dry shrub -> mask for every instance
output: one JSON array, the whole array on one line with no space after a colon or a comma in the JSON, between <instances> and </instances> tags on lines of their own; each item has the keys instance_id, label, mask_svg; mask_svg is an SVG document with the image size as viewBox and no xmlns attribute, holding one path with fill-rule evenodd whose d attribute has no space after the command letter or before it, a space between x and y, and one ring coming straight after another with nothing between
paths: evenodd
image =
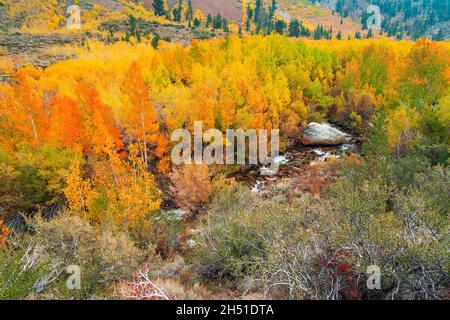
<instances>
[{"instance_id":1,"label":"dry shrub","mask_svg":"<svg viewBox=\"0 0 450 320\"><path fill-rule=\"evenodd\" d=\"M352 111L353 109L357 114L361 115L362 118L365 122L370 120L375 112L375 98L373 94L368 92L360 92L350 100L351 106L350 105Z\"/></svg>"},{"instance_id":2,"label":"dry shrub","mask_svg":"<svg viewBox=\"0 0 450 320\"><path fill-rule=\"evenodd\" d=\"M61 273L68 265L76 265L80 266L86 280L82 284L93 288L101 284L107 284L130 275L130 270L135 270L144 257L143 252L137 248L127 234L108 225L103 225L98 231L86 221L76 216L71 216L67 214L63 214L53 219L48 221L38 217L31 221L35 232L32 245L29 249L30 254L24 261L30 265L50 260L52 265L58 268L57 272Z\"/></svg>"},{"instance_id":3,"label":"dry shrub","mask_svg":"<svg viewBox=\"0 0 450 320\"><path fill-rule=\"evenodd\" d=\"M34 247L34 251L39 251L71 264L91 263L93 259L93 250L95 250L96 234L95 229L86 221L76 216L72 216L65 214L49 221L45 220L38 215L31 223L35 230Z\"/></svg>"},{"instance_id":4,"label":"dry shrub","mask_svg":"<svg viewBox=\"0 0 450 320\"><path fill-rule=\"evenodd\" d=\"M195 284L192 288L188 290L188 298L194 300L218 300L218 297L215 297L213 293L205 287L199 284Z\"/></svg>"},{"instance_id":5,"label":"dry shrub","mask_svg":"<svg viewBox=\"0 0 450 320\"><path fill-rule=\"evenodd\" d=\"M188 297L187 293L184 288L177 279L158 279L155 281L155 285L159 287L165 294L169 300L186 300Z\"/></svg>"},{"instance_id":6,"label":"dry shrub","mask_svg":"<svg viewBox=\"0 0 450 320\"><path fill-rule=\"evenodd\" d=\"M165 262L164 264L160 265L156 265L152 268L151 272L153 277L155 278L164 279L168 279L177 277L186 267L186 265L183 258L179 256L173 258L172 261Z\"/></svg>"},{"instance_id":7,"label":"dry shrub","mask_svg":"<svg viewBox=\"0 0 450 320\"><path fill-rule=\"evenodd\" d=\"M118 285L118 290L120 294L121 298L125 299L138 300L169 300L169 299L165 292L150 279L149 269L147 265L140 269L135 272L131 281L121 281Z\"/></svg>"},{"instance_id":8,"label":"dry shrub","mask_svg":"<svg viewBox=\"0 0 450 320\"><path fill-rule=\"evenodd\" d=\"M203 286L197 284L192 288L187 291L178 279L157 279L153 281L148 279L143 281L138 284L138 282L122 282L119 286L121 297L125 299L138 300L207 300L212 298L212 293Z\"/></svg>"},{"instance_id":9,"label":"dry shrub","mask_svg":"<svg viewBox=\"0 0 450 320\"><path fill-rule=\"evenodd\" d=\"M116 280L129 274L129 270L136 267L140 261L143 255L142 251L136 247L127 234L113 229L111 227L100 233L97 238L97 254L100 264L102 279L107 282Z\"/></svg>"},{"instance_id":10,"label":"dry shrub","mask_svg":"<svg viewBox=\"0 0 450 320\"><path fill-rule=\"evenodd\" d=\"M175 278L171 279L159 279L155 280L155 284L165 293L169 300L208 300L213 299L213 293L201 284L196 283L192 286L186 286L180 278Z\"/></svg>"},{"instance_id":11,"label":"dry shrub","mask_svg":"<svg viewBox=\"0 0 450 320\"><path fill-rule=\"evenodd\" d=\"M213 293L199 283L199 279L195 268L191 265L187 265L181 256L177 256L169 261L165 261L157 259L137 270L129 280L122 280L118 283L116 288L121 298L133 300L197 300L212 299Z\"/></svg>"},{"instance_id":12,"label":"dry shrub","mask_svg":"<svg viewBox=\"0 0 450 320\"><path fill-rule=\"evenodd\" d=\"M176 168L170 176L172 184L172 190L175 196L175 199L178 206L185 211L194 212L201 206L209 202L211 188L211 184L208 167L205 165L183 165L182 167Z\"/></svg>"},{"instance_id":13,"label":"dry shrub","mask_svg":"<svg viewBox=\"0 0 450 320\"><path fill-rule=\"evenodd\" d=\"M320 194L322 190L322 186L324 182L324 178L320 176L318 168L314 165L309 172L303 174L296 178L294 183L294 187L299 189L304 192L308 192L314 194Z\"/></svg>"},{"instance_id":14,"label":"dry shrub","mask_svg":"<svg viewBox=\"0 0 450 320\"><path fill-rule=\"evenodd\" d=\"M125 299L138 300L175 300L208 299L213 295L207 289L196 282L192 284L184 278L188 277L191 281L193 277L192 269L187 268L182 257L177 257L172 262L145 266L137 271L134 275L131 281L121 281L118 286L120 296Z\"/></svg>"},{"instance_id":15,"label":"dry shrub","mask_svg":"<svg viewBox=\"0 0 450 320\"><path fill-rule=\"evenodd\" d=\"M236 180L233 178L229 178L224 174L219 174L213 178L211 185L211 195L215 195L221 192L226 191L230 192L234 190L236 188L237 184Z\"/></svg>"},{"instance_id":16,"label":"dry shrub","mask_svg":"<svg viewBox=\"0 0 450 320\"><path fill-rule=\"evenodd\" d=\"M252 294L244 295L242 298L242 300L249 301L258 301L265 300L267 299L263 293L250 293Z\"/></svg>"},{"instance_id":17,"label":"dry shrub","mask_svg":"<svg viewBox=\"0 0 450 320\"><path fill-rule=\"evenodd\" d=\"M312 163L309 171L301 174L294 181L294 188L297 188L304 192L308 192L317 195L321 194L325 187L329 185L334 182L342 165L341 159L337 158L330 158L323 162L320 161Z\"/></svg>"}]
</instances>

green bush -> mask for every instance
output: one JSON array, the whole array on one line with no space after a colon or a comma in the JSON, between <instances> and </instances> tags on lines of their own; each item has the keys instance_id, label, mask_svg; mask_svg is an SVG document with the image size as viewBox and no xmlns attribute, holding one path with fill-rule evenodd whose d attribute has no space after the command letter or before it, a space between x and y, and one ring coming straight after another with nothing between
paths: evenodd
<instances>
[{"instance_id":1,"label":"green bush","mask_svg":"<svg viewBox=\"0 0 450 320\"><path fill-rule=\"evenodd\" d=\"M139 268L145 257L143 252L135 246L133 242L125 232L116 229L110 225L102 225L97 229L81 218L64 213L48 221L38 217L32 219L31 224L34 233L31 238L32 249L35 254L32 257L33 263L39 265L44 261L48 263L50 269L57 277L44 277L39 279L41 284L36 293L41 293L44 297L57 298L89 298L94 295L105 294L104 290L114 282L129 277ZM66 281L69 276L66 272L66 268L71 265L79 266L81 271L81 290L69 290L66 286ZM32 258L21 261L25 263Z\"/></svg>"},{"instance_id":2,"label":"green bush","mask_svg":"<svg viewBox=\"0 0 450 320\"><path fill-rule=\"evenodd\" d=\"M206 227L199 238L201 247L198 251L200 273L206 276L218 278L231 277L239 281L243 279L252 269L257 260L261 259L263 254L264 244L259 238L258 232L265 232L265 223L271 218L263 214L272 212L258 210L258 199L247 189L243 187L238 187L238 189L230 191L226 190L215 199L211 205L207 216Z\"/></svg>"},{"instance_id":3,"label":"green bush","mask_svg":"<svg viewBox=\"0 0 450 320\"><path fill-rule=\"evenodd\" d=\"M22 258L25 253L25 249L20 249L7 251L0 248L0 300L11 300L24 299L33 294L35 290L34 286L37 280L48 272L46 260L42 264L31 269L24 269Z\"/></svg>"},{"instance_id":4,"label":"green bush","mask_svg":"<svg viewBox=\"0 0 450 320\"><path fill-rule=\"evenodd\" d=\"M13 156L0 149L0 179L2 183L0 187L1 201L1 206L9 210L13 208L16 212L28 212L35 211L41 207L47 207L61 201L62 195L62 189L64 188L70 165L76 155L73 151L49 146L44 146L41 148L36 148L25 146L19 148L18 152Z\"/></svg>"}]
</instances>

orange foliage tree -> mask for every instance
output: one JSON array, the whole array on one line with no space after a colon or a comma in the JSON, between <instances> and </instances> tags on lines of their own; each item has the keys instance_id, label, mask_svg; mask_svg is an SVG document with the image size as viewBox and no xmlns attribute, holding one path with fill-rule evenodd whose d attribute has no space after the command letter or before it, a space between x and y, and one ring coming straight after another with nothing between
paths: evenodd
<instances>
[{"instance_id":1,"label":"orange foliage tree","mask_svg":"<svg viewBox=\"0 0 450 320\"><path fill-rule=\"evenodd\" d=\"M50 105L51 112L50 121L48 132L48 141L62 147L72 148L81 143L83 133L82 130L82 120L78 110L76 102L71 98L63 96L56 96L52 98Z\"/></svg>"},{"instance_id":2,"label":"orange foliage tree","mask_svg":"<svg viewBox=\"0 0 450 320\"><path fill-rule=\"evenodd\" d=\"M165 141L158 134L159 128L159 124L151 102L149 97L148 88L145 83L141 72L141 68L137 62L133 62L126 73L124 81L122 85L122 90L127 99L127 103L121 112L122 119L122 124L128 134L137 140L140 152L143 157L145 168L148 166L149 155L148 144L159 144L159 148L164 147ZM163 154L164 150L158 150L159 155Z\"/></svg>"},{"instance_id":3,"label":"orange foliage tree","mask_svg":"<svg viewBox=\"0 0 450 320\"><path fill-rule=\"evenodd\" d=\"M46 132L49 120L49 115L44 108L43 92L39 88L39 81L42 75L42 71L31 66L27 66L16 73L17 83L13 88L14 94L13 99L10 103L10 108L8 113L8 117L13 124L15 128L23 134L24 138L29 140L33 145L41 145L45 140Z\"/></svg>"},{"instance_id":4,"label":"orange foliage tree","mask_svg":"<svg viewBox=\"0 0 450 320\"><path fill-rule=\"evenodd\" d=\"M121 133L114 120L111 108L102 102L96 89L92 86L83 81L79 81L76 85L76 90L78 94L78 108L83 124L83 146L86 151L93 151L97 153L103 152L108 149L107 142L110 141L113 143L116 150L120 150L124 146L121 137Z\"/></svg>"},{"instance_id":5,"label":"orange foliage tree","mask_svg":"<svg viewBox=\"0 0 450 320\"><path fill-rule=\"evenodd\" d=\"M97 222L104 216L113 216L126 223L130 220L138 220L159 206L159 192L151 172L169 173L171 165L168 155L172 145L169 138L173 131L180 128L193 129L193 122L203 120L203 129L280 129L283 142L296 137L306 122L331 119L360 130L368 128L373 114L384 108L392 119L387 125L392 149L408 140L410 135L425 125L420 110L436 109L434 121L445 129L450 75L449 44L423 40L415 42L395 42L388 40L313 41L303 40L296 41L277 35L266 36L232 37L194 42L189 47L173 44L162 44L158 50L146 43L136 45L120 42L108 46L96 42L89 43L89 49L79 53L79 59L57 63L44 70L28 66L15 72L13 82L0 85L0 147L14 154L24 144L40 149L50 144L59 148L79 151L85 162L75 163L67 181L66 196L73 211L81 211ZM195 173L190 169L177 169L174 178L176 190L180 205L192 210L206 201L208 175L206 170ZM182 174L202 185L199 199L188 197L196 185L190 185ZM149 202L139 200L149 193Z\"/></svg>"},{"instance_id":6,"label":"orange foliage tree","mask_svg":"<svg viewBox=\"0 0 450 320\"><path fill-rule=\"evenodd\" d=\"M0 247L2 247L2 246L6 248L7 246L7 237L8 237L10 232L8 228L4 224L3 226L3 221L0 217Z\"/></svg>"}]
</instances>

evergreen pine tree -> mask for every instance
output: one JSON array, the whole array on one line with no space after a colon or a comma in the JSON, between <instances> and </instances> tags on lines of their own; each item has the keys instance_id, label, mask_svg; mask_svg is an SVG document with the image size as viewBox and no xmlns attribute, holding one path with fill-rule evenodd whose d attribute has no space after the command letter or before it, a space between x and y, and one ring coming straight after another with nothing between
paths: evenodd
<instances>
[{"instance_id":1,"label":"evergreen pine tree","mask_svg":"<svg viewBox=\"0 0 450 320\"><path fill-rule=\"evenodd\" d=\"M186 13L186 20L189 22L191 22L193 18L193 11L192 0L188 0L188 5Z\"/></svg>"},{"instance_id":2,"label":"evergreen pine tree","mask_svg":"<svg viewBox=\"0 0 450 320\"><path fill-rule=\"evenodd\" d=\"M260 16L262 9L262 0L256 0L254 12L254 22L257 24L259 24Z\"/></svg>"},{"instance_id":3,"label":"evergreen pine tree","mask_svg":"<svg viewBox=\"0 0 450 320\"><path fill-rule=\"evenodd\" d=\"M223 23L222 18L220 14L221 13L218 13L213 20L213 28L216 29L221 29L223 27Z\"/></svg>"},{"instance_id":4,"label":"evergreen pine tree","mask_svg":"<svg viewBox=\"0 0 450 320\"><path fill-rule=\"evenodd\" d=\"M249 32L251 27L251 22L253 18L253 10L250 6L249 4L247 7L247 16L246 27L246 31Z\"/></svg>"},{"instance_id":5,"label":"evergreen pine tree","mask_svg":"<svg viewBox=\"0 0 450 320\"><path fill-rule=\"evenodd\" d=\"M212 26L213 22L213 18L212 18L211 14L208 14L206 24L205 26L208 28Z\"/></svg>"},{"instance_id":6,"label":"evergreen pine tree","mask_svg":"<svg viewBox=\"0 0 450 320\"><path fill-rule=\"evenodd\" d=\"M162 16L166 15L166 13L164 5L164 0L154 0L153 3L154 12L156 16Z\"/></svg>"},{"instance_id":7,"label":"evergreen pine tree","mask_svg":"<svg viewBox=\"0 0 450 320\"><path fill-rule=\"evenodd\" d=\"M284 30L286 26L286 23L282 20L277 20L275 24L275 28L274 28L276 33L280 34L284 34Z\"/></svg>"},{"instance_id":8,"label":"evergreen pine tree","mask_svg":"<svg viewBox=\"0 0 450 320\"><path fill-rule=\"evenodd\" d=\"M179 22L181 22L182 8L182 0L179 0L178 3L178 4L173 10L173 17L174 21Z\"/></svg>"},{"instance_id":9,"label":"evergreen pine tree","mask_svg":"<svg viewBox=\"0 0 450 320\"><path fill-rule=\"evenodd\" d=\"M290 24L289 27L289 37L299 37L300 35L301 30L300 29L300 24L298 20L297 19L293 19Z\"/></svg>"},{"instance_id":10,"label":"evergreen pine tree","mask_svg":"<svg viewBox=\"0 0 450 320\"><path fill-rule=\"evenodd\" d=\"M227 19L223 18L222 21L222 27L225 33L226 31L227 33L231 30L229 30L229 25Z\"/></svg>"}]
</instances>

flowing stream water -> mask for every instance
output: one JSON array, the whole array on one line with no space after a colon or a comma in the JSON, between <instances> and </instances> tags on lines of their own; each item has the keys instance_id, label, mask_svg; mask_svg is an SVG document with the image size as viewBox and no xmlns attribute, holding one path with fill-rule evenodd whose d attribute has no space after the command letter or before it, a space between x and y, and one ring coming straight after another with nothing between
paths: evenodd
<instances>
[{"instance_id":1,"label":"flowing stream water","mask_svg":"<svg viewBox=\"0 0 450 320\"><path fill-rule=\"evenodd\" d=\"M239 182L249 186L253 192L265 192L270 191L273 187L290 179L299 177L311 170L313 164L317 162L328 161L333 158L339 158L352 153L357 154L360 152L361 146L357 140L352 138L347 144L336 146L310 147L304 146L301 142L297 142L288 147L285 153L274 159L279 165L279 171L274 175L264 175L261 173L267 169L263 166L247 166L243 168L238 172L229 175L234 178Z\"/></svg>"}]
</instances>

